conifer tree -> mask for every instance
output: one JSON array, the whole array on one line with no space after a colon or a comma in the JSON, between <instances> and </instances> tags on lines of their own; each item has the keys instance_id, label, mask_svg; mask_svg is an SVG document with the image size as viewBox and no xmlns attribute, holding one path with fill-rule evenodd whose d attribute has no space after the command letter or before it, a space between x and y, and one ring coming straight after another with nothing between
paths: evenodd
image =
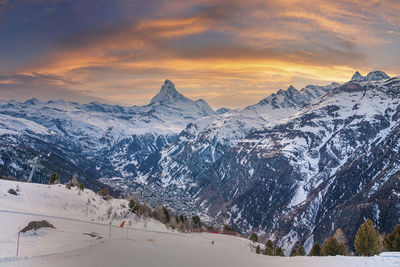
<instances>
[{"instance_id":1,"label":"conifer tree","mask_svg":"<svg viewBox=\"0 0 400 267\"><path fill-rule=\"evenodd\" d=\"M300 256L305 256L305 254L306 254L303 246L300 246L297 251L297 255Z\"/></svg>"},{"instance_id":2,"label":"conifer tree","mask_svg":"<svg viewBox=\"0 0 400 267\"><path fill-rule=\"evenodd\" d=\"M53 184L57 182L58 180L58 178L56 174L54 173L52 173L50 177L49 184Z\"/></svg>"},{"instance_id":3,"label":"conifer tree","mask_svg":"<svg viewBox=\"0 0 400 267\"><path fill-rule=\"evenodd\" d=\"M321 256L321 248L318 242L315 242L309 254L307 255L310 256Z\"/></svg>"},{"instance_id":4,"label":"conifer tree","mask_svg":"<svg viewBox=\"0 0 400 267\"><path fill-rule=\"evenodd\" d=\"M385 236L383 244L386 250L391 251L400 251L400 224L396 225L392 234L388 234Z\"/></svg>"},{"instance_id":5,"label":"conifer tree","mask_svg":"<svg viewBox=\"0 0 400 267\"><path fill-rule=\"evenodd\" d=\"M202 224L200 217L197 215L196 215L192 217L192 220L195 228L201 228Z\"/></svg>"},{"instance_id":6,"label":"conifer tree","mask_svg":"<svg viewBox=\"0 0 400 267\"><path fill-rule=\"evenodd\" d=\"M264 252L265 255L272 256L274 255L274 248L273 244L271 240L268 240L266 243L266 248Z\"/></svg>"},{"instance_id":7,"label":"conifer tree","mask_svg":"<svg viewBox=\"0 0 400 267\"><path fill-rule=\"evenodd\" d=\"M382 251L382 245L380 239L379 233L375 228L373 222L368 218L360 227L357 232L354 243L356 251L359 256L372 256L378 254Z\"/></svg>"},{"instance_id":8,"label":"conifer tree","mask_svg":"<svg viewBox=\"0 0 400 267\"><path fill-rule=\"evenodd\" d=\"M258 237L256 233L252 233L249 238L250 240L254 242L258 242Z\"/></svg>"},{"instance_id":9,"label":"conifer tree","mask_svg":"<svg viewBox=\"0 0 400 267\"><path fill-rule=\"evenodd\" d=\"M333 237L328 238L324 244L323 244L321 249L322 255L327 256L346 255L347 255L347 251L346 247L343 243L339 243L336 239L336 238L332 236Z\"/></svg>"},{"instance_id":10,"label":"conifer tree","mask_svg":"<svg viewBox=\"0 0 400 267\"><path fill-rule=\"evenodd\" d=\"M168 223L170 220L170 214L167 208L163 207L162 208L164 220L164 223Z\"/></svg>"},{"instance_id":11,"label":"conifer tree","mask_svg":"<svg viewBox=\"0 0 400 267\"><path fill-rule=\"evenodd\" d=\"M81 182L79 185L79 190L83 192L84 190L84 183Z\"/></svg>"},{"instance_id":12,"label":"conifer tree","mask_svg":"<svg viewBox=\"0 0 400 267\"><path fill-rule=\"evenodd\" d=\"M297 249L296 251L295 247L293 247L290 254L290 257L297 256Z\"/></svg>"},{"instance_id":13,"label":"conifer tree","mask_svg":"<svg viewBox=\"0 0 400 267\"><path fill-rule=\"evenodd\" d=\"M338 242L339 243L343 243L347 248L347 243L348 241L341 228L340 228L336 229L336 230L334 234L334 236Z\"/></svg>"},{"instance_id":14,"label":"conifer tree","mask_svg":"<svg viewBox=\"0 0 400 267\"><path fill-rule=\"evenodd\" d=\"M256 254L260 254L261 252L261 250L260 245L257 245L256 250Z\"/></svg>"},{"instance_id":15,"label":"conifer tree","mask_svg":"<svg viewBox=\"0 0 400 267\"><path fill-rule=\"evenodd\" d=\"M277 247L276 246L274 252L275 256L282 256L283 258L284 254L284 253L282 249L283 248Z\"/></svg>"}]
</instances>

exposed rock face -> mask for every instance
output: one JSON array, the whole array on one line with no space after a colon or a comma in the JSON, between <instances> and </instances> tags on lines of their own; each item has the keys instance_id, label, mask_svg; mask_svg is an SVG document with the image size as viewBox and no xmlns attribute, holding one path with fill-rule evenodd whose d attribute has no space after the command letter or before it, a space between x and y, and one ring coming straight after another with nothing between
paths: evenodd
<instances>
[{"instance_id":1,"label":"exposed rock face","mask_svg":"<svg viewBox=\"0 0 400 267\"><path fill-rule=\"evenodd\" d=\"M10 190L9 188L8 193L14 195L18 195L16 191L17 190L11 189Z\"/></svg>"},{"instance_id":2,"label":"exposed rock face","mask_svg":"<svg viewBox=\"0 0 400 267\"><path fill-rule=\"evenodd\" d=\"M308 251L314 241L322 242L338 228L342 228L351 245L357 228L366 217L371 218L381 231L390 231L394 225L400 222L400 190L398 156L400 144L399 140L400 82L399 77L387 80L360 82L352 81L334 89L310 106L304 109L288 120L266 126L247 135L245 139L228 152L198 179L199 187L196 195L198 201L211 213L238 226L241 230L249 230L255 227L277 240L288 252L296 242L303 243Z\"/></svg>"},{"instance_id":3,"label":"exposed rock face","mask_svg":"<svg viewBox=\"0 0 400 267\"><path fill-rule=\"evenodd\" d=\"M20 232L24 233L28 231L33 230L35 231L41 228L55 228L54 226L47 221L45 220L41 220L43 221L31 221L27 226L23 228Z\"/></svg>"}]
</instances>

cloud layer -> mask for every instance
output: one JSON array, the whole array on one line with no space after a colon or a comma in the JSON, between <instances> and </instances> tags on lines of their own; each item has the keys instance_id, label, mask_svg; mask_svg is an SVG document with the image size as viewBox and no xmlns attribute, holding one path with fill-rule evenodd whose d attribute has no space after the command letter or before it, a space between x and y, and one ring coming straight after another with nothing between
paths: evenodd
<instances>
[{"instance_id":1,"label":"cloud layer","mask_svg":"<svg viewBox=\"0 0 400 267\"><path fill-rule=\"evenodd\" d=\"M392 75L400 72L398 61L400 57L400 4L397 0L377 1L338 0L334 1L292 1L230 0L158 1L98 0L95 5L90 0L18 0L14 1L0 0L0 34L8 39L8 43L0 43L0 50L4 59L0 64L0 98L21 98L37 96L74 99L78 101L102 100L126 105L145 104L158 90L164 79L169 78L189 97L206 99L215 107L225 106L238 107L254 103L280 88L285 88L292 84L299 88L309 83L324 84L333 81L346 81L356 69L365 72L375 69L382 69Z\"/></svg>"}]
</instances>

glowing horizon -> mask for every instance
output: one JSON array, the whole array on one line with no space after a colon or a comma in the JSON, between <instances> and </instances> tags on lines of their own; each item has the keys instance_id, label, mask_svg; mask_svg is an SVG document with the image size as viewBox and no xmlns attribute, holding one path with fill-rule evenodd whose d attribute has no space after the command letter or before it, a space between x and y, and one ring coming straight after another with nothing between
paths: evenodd
<instances>
[{"instance_id":1,"label":"glowing horizon","mask_svg":"<svg viewBox=\"0 0 400 267\"><path fill-rule=\"evenodd\" d=\"M6 42L0 42L1 59L0 64L0 99L25 100L34 97L44 100L60 98L77 102L99 101L127 106L148 104L166 78L174 82L179 92L192 99L204 98L214 109L222 107L236 108L253 104L280 89L285 89L292 85L299 89L309 84L324 85L334 82L346 82L358 70L364 75L373 70L381 70L394 77L400 72L398 63L400 56L400 3L394 0L378 1L316 1L271 1L251 0L247 1L225 0L216 1L206 0L184 1L157 0L141 1L118 0L114 1L98 0L95 6L90 0L20 0L16 1L0 0L0 34Z\"/></svg>"}]
</instances>

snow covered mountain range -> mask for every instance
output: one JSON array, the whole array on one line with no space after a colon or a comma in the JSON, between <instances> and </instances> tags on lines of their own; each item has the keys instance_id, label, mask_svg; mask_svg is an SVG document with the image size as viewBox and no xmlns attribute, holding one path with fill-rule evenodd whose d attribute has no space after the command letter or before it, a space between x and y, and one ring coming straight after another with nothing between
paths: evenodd
<instances>
[{"instance_id":1,"label":"snow covered mountain range","mask_svg":"<svg viewBox=\"0 0 400 267\"><path fill-rule=\"evenodd\" d=\"M47 181L49 173L54 171L60 175L62 181L66 181L75 173L85 179L95 180L102 177L135 177L139 164L151 153L162 148L167 144L173 141L182 129L190 122L203 117L218 114L203 100L194 101L177 92L172 82L166 80L159 93L151 100L150 104L143 106L124 107L97 103L81 104L60 100L56 101L41 102L34 98L23 103L15 101L0 101L0 108L0 173L26 179L31 169L32 162L38 161L39 166L34 177L34 181Z\"/></svg>"},{"instance_id":2,"label":"snow covered mountain range","mask_svg":"<svg viewBox=\"0 0 400 267\"><path fill-rule=\"evenodd\" d=\"M364 76L356 72L350 81L341 85L336 83L325 86L309 85L299 91L292 86L267 97L256 104L239 110L223 109L214 112L204 100L193 101L179 94L170 80L165 81L160 92L145 106L124 107L96 103L82 104L60 101L41 102L35 99L21 103L14 101L0 101L0 173L26 179L36 163L35 181L46 182L51 172L55 172L66 182L74 173L95 189L106 184L117 190L137 193L153 205L167 204L173 209L190 214L196 212L213 221L230 224L243 231L257 230L289 251L295 244L304 244L308 251L314 241L321 242L340 227L350 240L363 218L373 219L380 231L390 231L400 220L399 142L400 90L400 77L391 78L383 72L376 71Z\"/></svg>"}]
</instances>

